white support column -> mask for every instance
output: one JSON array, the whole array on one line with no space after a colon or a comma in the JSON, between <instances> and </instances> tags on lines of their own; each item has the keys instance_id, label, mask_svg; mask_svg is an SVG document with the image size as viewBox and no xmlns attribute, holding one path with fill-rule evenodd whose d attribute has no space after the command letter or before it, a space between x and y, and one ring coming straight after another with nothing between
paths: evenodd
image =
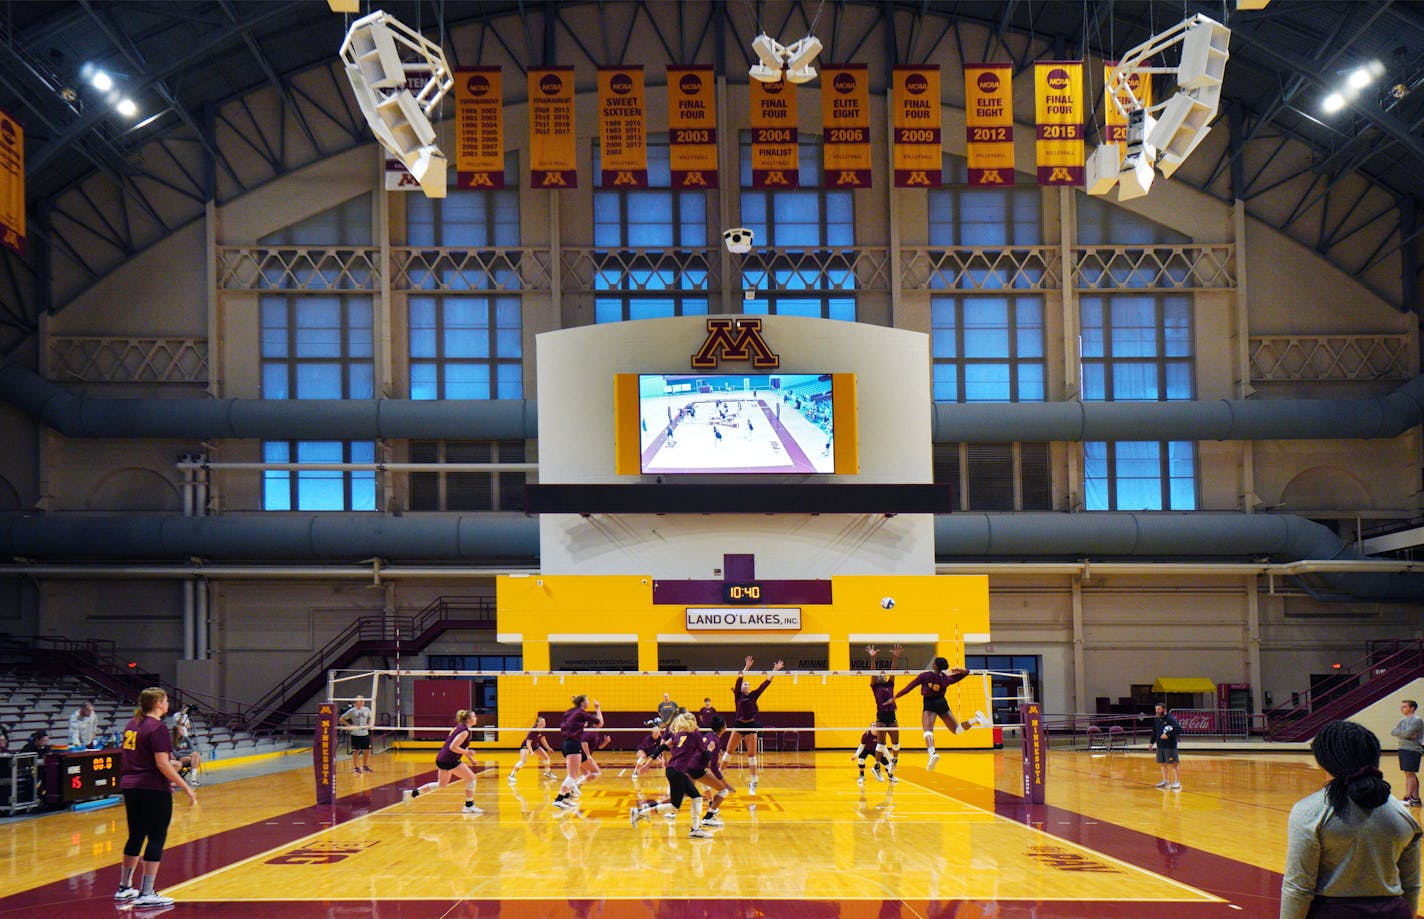
<instances>
[{"instance_id":1,"label":"white support column","mask_svg":"<svg viewBox=\"0 0 1424 919\"><path fill-rule=\"evenodd\" d=\"M209 656L209 583L204 579L199 579L194 582L195 600L195 657L200 660L206 660Z\"/></svg>"},{"instance_id":2,"label":"white support column","mask_svg":"<svg viewBox=\"0 0 1424 919\"><path fill-rule=\"evenodd\" d=\"M720 313L730 313L741 309L737 304L741 297L740 275L734 273L732 256L717 237L724 230L740 224L740 213L732 191L740 186L740 142L737 130L723 127L734 124L728 104L729 96L725 74L716 77L716 103L719 123L717 151L718 157L718 204L721 229L715 231L713 242L718 248L721 295ZM721 178L729 175L737 178L733 183ZM709 302L709 310L718 311L716 304Z\"/></svg>"},{"instance_id":3,"label":"white support column","mask_svg":"<svg viewBox=\"0 0 1424 919\"><path fill-rule=\"evenodd\" d=\"M1234 258L1236 269L1235 315L1236 359L1236 374L1235 399L1245 399L1255 392L1251 386L1249 311L1247 276L1246 216L1244 200L1236 199L1233 204ZM1258 501L1254 488L1254 442L1248 440L1240 442L1241 458L1241 479L1240 488L1242 511L1248 514L1253 513ZM1258 691L1253 682L1253 693Z\"/></svg>"},{"instance_id":4,"label":"white support column","mask_svg":"<svg viewBox=\"0 0 1424 919\"><path fill-rule=\"evenodd\" d=\"M550 264L550 286L551 310L553 314L554 328L562 328L566 324L562 312L562 276L560 212L558 191L551 189L547 192L548 196L549 217L548 221Z\"/></svg>"},{"instance_id":5,"label":"white support column","mask_svg":"<svg viewBox=\"0 0 1424 919\"><path fill-rule=\"evenodd\" d=\"M377 242L379 288L375 299L373 321L374 371L375 376L373 389L375 398L391 398L393 377L391 281L393 272L393 255L391 251L390 212L390 200L393 193L385 190L383 175L378 177L376 192L375 238ZM378 147L377 151L382 169L384 169L384 150Z\"/></svg>"},{"instance_id":6,"label":"white support column","mask_svg":"<svg viewBox=\"0 0 1424 919\"><path fill-rule=\"evenodd\" d=\"M1258 575L1247 575L1245 580L1246 594L1246 673L1250 688L1253 711L1258 714L1265 712L1262 680L1260 614L1258 587Z\"/></svg>"},{"instance_id":7,"label":"white support column","mask_svg":"<svg viewBox=\"0 0 1424 919\"><path fill-rule=\"evenodd\" d=\"M191 660L195 659L196 641L195 584L192 578L183 580L183 660Z\"/></svg>"},{"instance_id":8,"label":"white support column","mask_svg":"<svg viewBox=\"0 0 1424 919\"><path fill-rule=\"evenodd\" d=\"M1073 649L1073 676L1074 696L1071 712L1086 712L1085 638L1081 575L1074 575L1072 579L1072 627Z\"/></svg>"},{"instance_id":9,"label":"white support column","mask_svg":"<svg viewBox=\"0 0 1424 919\"><path fill-rule=\"evenodd\" d=\"M1063 352L1063 376L1062 399L1066 401L1081 400L1081 371L1080 326L1078 301L1074 287L1075 281L1073 258L1073 248L1076 238L1073 192L1069 187L1059 187L1058 192L1059 249L1061 282L1061 345ZM1084 446L1080 441L1066 444L1066 481L1067 507L1070 512L1082 509L1085 503L1084 482Z\"/></svg>"}]
</instances>

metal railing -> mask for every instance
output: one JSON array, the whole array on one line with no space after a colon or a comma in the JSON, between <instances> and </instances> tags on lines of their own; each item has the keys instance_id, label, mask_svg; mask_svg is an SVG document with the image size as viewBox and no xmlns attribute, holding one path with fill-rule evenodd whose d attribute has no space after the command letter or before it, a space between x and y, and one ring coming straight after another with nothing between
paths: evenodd
<instances>
[{"instance_id":1,"label":"metal railing","mask_svg":"<svg viewBox=\"0 0 1424 919\"><path fill-rule=\"evenodd\" d=\"M1154 716L1146 713L1118 715L1061 714L1049 713L1044 715L1044 724L1052 745L1073 749L1118 748L1129 745L1144 745L1150 742ZM1200 739L1246 740L1264 730L1264 717L1238 709L1173 709L1171 713L1178 720L1184 736Z\"/></svg>"},{"instance_id":2,"label":"metal railing","mask_svg":"<svg viewBox=\"0 0 1424 919\"><path fill-rule=\"evenodd\" d=\"M1314 730L1328 722L1354 713L1379 696L1424 673L1424 640L1416 639L1371 642L1366 656L1340 669L1338 678L1320 686L1291 694L1291 702L1266 711L1268 740L1300 740L1313 735Z\"/></svg>"}]
</instances>

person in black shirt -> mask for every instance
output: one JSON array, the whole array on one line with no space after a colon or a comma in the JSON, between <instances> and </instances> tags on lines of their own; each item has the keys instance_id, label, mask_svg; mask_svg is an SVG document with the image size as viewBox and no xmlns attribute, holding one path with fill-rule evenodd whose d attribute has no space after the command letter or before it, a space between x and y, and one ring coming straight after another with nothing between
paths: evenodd
<instances>
[{"instance_id":1,"label":"person in black shirt","mask_svg":"<svg viewBox=\"0 0 1424 919\"><path fill-rule=\"evenodd\" d=\"M1154 787L1180 790L1178 741L1181 730L1180 724L1167 710L1164 703L1156 703L1152 737L1149 746L1156 749L1156 760L1161 770L1162 780Z\"/></svg>"}]
</instances>

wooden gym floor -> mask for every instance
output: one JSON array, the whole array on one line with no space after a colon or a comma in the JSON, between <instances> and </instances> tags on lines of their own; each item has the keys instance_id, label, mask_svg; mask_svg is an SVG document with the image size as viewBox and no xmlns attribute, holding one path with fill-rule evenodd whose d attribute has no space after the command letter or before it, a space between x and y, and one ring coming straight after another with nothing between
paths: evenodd
<instances>
[{"instance_id":1,"label":"wooden gym floor","mask_svg":"<svg viewBox=\"0 0 1424 919\"><path fill-rule=\"evenodd\" d=\"M1158 770L1146 752L1052 752L1048 762L1048 805L1024 804L1017 752L945 753L931 773L919 751L902 756L899 784L855 783L856 769L846 751L770 754L757 796L745 795L745 771L735 767L729 775L741 791L722 808L726 826L711 840L690 840L687 804L674 824L660 817L630 828L627 811L636 798L630 779L617 775L627 758L612 757L599 781L586 786L581 813L566 814L549 806L558 783L540 779L536 763L527 764L513 787L505 781L512 754L492 757L475 793L484 817L464 818L458 786L402 804L400 790L434 776L430 751L378 755L373 775L356 776L340 761L337 805L315 808L310 768L204 785L196 809L178 799L158 885L187 917L310 916L453 917L958 917L1165 917L1169 919L1276 917L1287 814L1292 802L1320 785L1325 775L1304 755L1199 755L1185 749L1180 792L1157 790ZM85 916L117 909L111 900L126 830L121 806L85 813L61 813L0 824L0 917ZM649 772L643 791L666 791L662 777ZM1386 761L1386 777L1399 789L1402 776Z\"/></svg>"}]
</instances>

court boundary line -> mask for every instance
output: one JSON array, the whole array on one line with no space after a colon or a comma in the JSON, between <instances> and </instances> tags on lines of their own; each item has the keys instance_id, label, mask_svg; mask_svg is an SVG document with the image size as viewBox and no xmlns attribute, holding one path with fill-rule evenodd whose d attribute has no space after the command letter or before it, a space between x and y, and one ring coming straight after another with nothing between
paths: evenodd
<instances>
[{"instance_id":1,"label":"court boundary line","mask_svg":"<svg viewBox=\"0 0 1424 919\"><path fill-rule=\"evenodd\" d=\"M1070 846L1101 857L1111 862L1160 879L1173 886L1202 894L1210 902L1229 904L1232 902L1209 892L1196 888L1176 879L1165 876L1079 842L1056 835L1045 829L1019 823L1005 816L954 796L940 789L909 779L912 784L993 817L997 821L1001 820L1060 841ZM1166 902L1202 902L1193 898L1188 901L1163 901ZM906 781L903 771L897 771L897 776ZM935 777L933 773L926 770L919 770L931 777ZM992 793L998 790L993 788L987 788ZM1072 898L1071 902L1077 902L1077 898ZM920 769L911 765L910 769Z\"/></svg>"}]
</instances>

